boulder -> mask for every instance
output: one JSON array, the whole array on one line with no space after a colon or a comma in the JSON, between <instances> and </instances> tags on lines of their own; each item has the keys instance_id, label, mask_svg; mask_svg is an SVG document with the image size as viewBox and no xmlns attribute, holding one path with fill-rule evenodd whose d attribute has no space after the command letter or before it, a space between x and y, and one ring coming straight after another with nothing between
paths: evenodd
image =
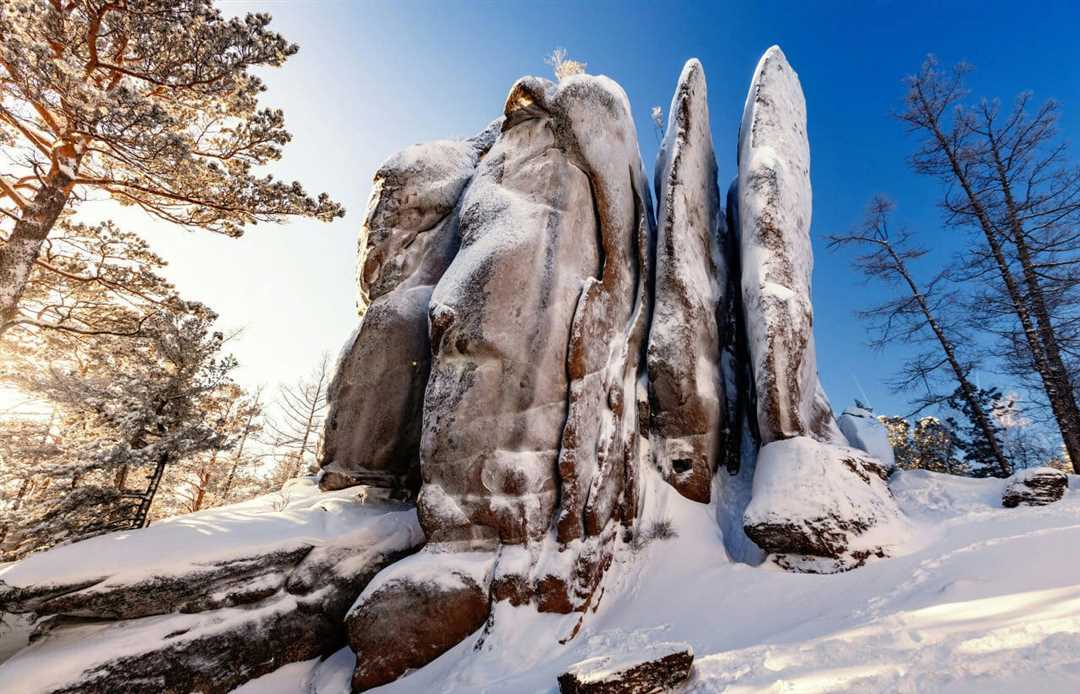
<instances>
[{"instance_id":1,"label":"boulder","mask_svg":"<svg viewBox=\"0 0 1080 694\"><path fill-rule=\"evenodd\" d=\"M665 642L616 656L601 656L588 659L575 664L557 678L561 694L627 694L637 692L659 692L672 691L684 684L690 677L694 656L692 647L688 643L674 642Z\"/></svg>"},{"instance_id":2,"label":"boulder","mask_svg":"<svg viewBox=\"0 0 1080 694\"><path fill-rule=\"evenodd\" d=\"M329 412L323 434L321 487L330 490L361 484L389 488L402 497L414 496L419 488L419 452L423 396L430 368L430 347L427 318L431 290L453 258L458 246L458 201L485 152L489 149L498 130L498 121L472 140L444 141L412 146L389 158L377 171L360 239L359 306L363 314L361 324L344 349L328 392Z\"/></svg>"},{"instance_id":3,"label":"boulder","mask_svg":"<svg viewBox=\"0 0 1080 694\"><path fill-rule=\"evenodd\" d=\"M859 449L873 456L890 474L895 468L895 458L893 449L888 437L888 433L885 427L874 415L872 410L864 406L856 400L856 405L845 410L838 420L838 426L851 447Z\"/></svg>"},{"instance_id":4,"label":"boulder","mask_svg":"<svg viewBox=\"0 0 1080 694\"><path fill-rule=\"evenodd\" d=\"M424 540L413 507L365 495L363 488L321 494L311 481L291 484L283 493L163 521L141 530L102 536L36 554L0 572L0 612L33 613L43 618L31 645L0 666L0 691L159 692L223 692L287 663L329 654L344 644L343 618L358 594L381 569L414 551Z\"/></svg>"},{"instance_id":5,"label":"boulder","mask_svg":"<svg viewBox=\"0 0 1080 694\"><path fill-rule=\"evenodd\" d=\"M700 62L692 58L683 68L669 111L668 127L656 164L657 228L656 278L647 356L653 452L656 464L664 476L683 496L706 504L710 500L712 475L720 460L738 455L730 424L722 357L733 336L728 329L728 270L725 249L726 226L716 180L717 168L712 142L704 71Z\"/></svg>"},{"instance_id":6,"label":"boulder","mask_svg":"<svg viewBox=\"0 0 1080 694\"><path fill-rule=\"evenodd\" d=\"M1028 506L1042 506L1058 501L1063 497L1069 482L1069 475L1058 469L1047 467L1025 469L1016 473L1006 480L1002 496L1002 505L1007 508L1014 508L1021 505Z\"/></svg>"},{"instance_id":7,"label":"boulder","mask_svg":"<svg viewBox=\"0 0 1080 694\"><path fill-rule=\"evenodd\" d=\"M821 442L809 437L798 437L766 444L758 453L751 501L744 514L744 531L762 550L775 555L776 563L793 570L814 573L831 573L861 566L868 558L885 556L906 537L906 525L885 480L887 473L881 463L859 450Z\"/></svg>"},{"instance_id":8,"label":"boulder","mask_svg":"<svg viewBox=\"0 0 1080 694\"><path fill-rule=\"evenodd\" d=\"M357 656L351 690L359 692L391 682L409 670L422 667L482 627L489 615L488 578L490 563L486 555L475 557L454 557L454 564L464 568L455 570L438 561L438 555L425 554L410 558L393 567L368 586L349 612L346 621L349 644Z\"/></svg>"},{"instance_id":9,"label":"boulder","mask_svg":"<svg viewBox=\"0 0 1080 694\"><path fill-rule=\"evenodd\" d=\"M738 146L738 214L741 251L741 289L757 403L758 430L763 444L799 436L810 436L822 441L844 442L818 378L814 345L811 294L812 250L810 236L811 212L810 155L806 127L806 105L798 78L780 48L773 45L759 60L744 107Z\"/></svg>"}]
</instances>

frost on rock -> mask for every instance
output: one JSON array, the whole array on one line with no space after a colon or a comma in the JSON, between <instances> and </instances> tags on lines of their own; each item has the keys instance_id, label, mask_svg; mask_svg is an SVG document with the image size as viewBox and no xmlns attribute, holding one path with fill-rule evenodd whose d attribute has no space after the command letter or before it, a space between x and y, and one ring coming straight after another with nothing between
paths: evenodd
<instances>
[{"instance_id":1,"label":"frost on rock","mask_svg":"<svg viewBox=\"0 0 1080 694\"><path fill-rule=\"evenodd\" d=\"M805 103L798 77L779 48L773 45L759 60L745 104L740 131L736 213L741 254L742 307L756 400L757 431L761 442L751 501L743 516L745 532L765 551L775 554L781 565L799 571L836 571L860 565L870 556L885 556L892 541L881 529L900 524L900 513L884 481L893 464L887 437L882 445L871 425L859 425L853 413L847 417L854 432L851 443L881 456L882 460L852 448L838 426L817 375L811 297L812 250L810 236L811 211L810 160Z\"/></svg>"},{"instance_id":2,"label":"frost on rock","mask_svg":"<svg viewBox=\"0 0 1080 694\"><path fill-rule=\"evenodd\" d=\"M163 521L141 530L105 535L36 554L0 572L0 612L34 613L41 618L34 642L0 667L0 692L223 692L286 663L327 655L343 645L341 622L357 595L379 570L413 551L424 540L413 507L366 497L364 487L322 494L310 483L289 485L284 493Z\"/></svg>"},{"instance_id":3,"label":"frost on rock","mask_svg":"<svg viewBox=\"0 0 1080 694\"><path fill-rule=\"evenodd\" d=\"M1069 476L1063 471L1048 467L1039 467L1026 469L1016 473L1007 479L1002 495L1002 505L1007 508L1014 508L1018 506L1041 506L1059 501L1064 495L1069 483Z\"/></svg>"},{"instance_id":4,"label":"frost on rock","mask_svg":"<svg viewBox=\"0 0 1080 694\"><path fill-rule=\"evenodd\" d=\"M456 609L472 625L477 592L491 594L553 612L585 610L607 565L619 523L635 516L638 437L637 386L647 318L651 206L628 100L619 86L607 78L577 75L555 84L539 78L522 78L509 90L501 133L481 162L459 203L460 248L431 295L429 312L432 364L425 397L421 445L422 483L417 509L430 545L411 562L431 561L448 577L459 572L465 557L480 551L495 561L492 583L435 591L402 568L395 589L368 595L356 615L383 614L382 599L421 615ZM394 620L372 620L366 642L386 668L377 680L422 664L391 657L410 641ZM524 547L526 560L498 564L502 549ZM356 675L361 686L372 682L360 666ZM469 632L451 630L458 641Z\"/></svg>"},{"instance_id":5,"label":"frost on rock","mask_svg":"<svg viewBox=\"0 0 1080 694\"><path fill-rule=\"evenodd\" d=\"M359 307L364 314L361 325L346 347L329 390L329 413L324 431L321 485L330 490L362 483L392 489L402 496L415 496L419 486L419 448L423 395L431 363L427 318L431 290L453 258L458 246L458 201L498 129L498 121L472 140L444 141L412 146L389 158L377 171L359 244Z\"/></svg>"},{"instance_id":6,"label":"frost on rock","mask_svg":"<svg viewBox=\"0 0 1080 694\"><path fill-rule=\"evenodd\" d=\"M895 459L893 449L888 439L888 433L884 426L874 415L872 410L857 404L846 409L838 420L838 425L850 446L866 452L875 458L890 472L895 469Z\"/></svg>"},{"instance_id":7,"label":"frost on rock","mask_svg":"<svg viewBox=\"0 0 1080 694\"><path fill-rule=\"evenodd\" d=\"M775 555L774 560L784 568L814 573L830 573L860 566L869 558L886 556L907 538L906 524L886 483L887 471L877 460L856 449L821 442L809 437L797 437L766 444L758 453L751 501L744 514L744 531L764 550Z\"/></svg>"},{"instance_id":8,"label":"frost on rock","mask_svg":"<svg viewBox=\"0 0 1080 694\"><path fill-rule=\"evenodd\" d=\"M683 68L669 111L667 131L657 161L655 176L657 201L656 277L647 356L650 399L652 447L657 464L666 478L681 494L695 501L709 502L712 474L722 458L728 468L738 453L738 442L733 440L722 359L733 341L727 292L729 272L725 250L727 231L716 178L717 168L712 142L704 71L700 62L692 58Z\"/></svg>"},{"instance_id":9,"label":"frost on rock","mask_svg":"<svg viewBox=\"0 0 1080 694\"><path fill-rule=\"evenodd\" d=\"M778 46L771 47L758 63L743 110L738 151L738 212L741 253L741 286L756 393L758 429L763 443L799 436L811 436L822 441L844 442L818 379L814 346L811 295L812 250L810 236L811 211L810 156L806 127L806 107L798 77Z\"/></svg>"}]
</instances>

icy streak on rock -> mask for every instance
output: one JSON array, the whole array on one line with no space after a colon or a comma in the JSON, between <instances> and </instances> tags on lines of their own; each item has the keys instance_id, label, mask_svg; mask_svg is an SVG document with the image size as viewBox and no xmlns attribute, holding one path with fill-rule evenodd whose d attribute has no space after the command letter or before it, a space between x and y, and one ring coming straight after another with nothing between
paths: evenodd
<instances>
[{"instance_id":1,"label":"icy streak on rock","mask_svg":"<svg viewBox=\"0 0 1080 694\"><path fill-rule=\"evenodd\" d=\"M647 354L651 407L652 447L657 465L667 479L681 494L696 501L709 502L712 474L721 458L738 450L732 446L722 358L731 338L727 297L728 271L725 247L727 233L716 177L717 167L712 143L705 76L700 62L693 58L684 66L670 106L668 127L656 164L657 226L656 283Z\"/></svg>"},{"instance_id":2,"label":"icy streak on rock","mask_svg":"<svg viewBox=\"0 0 1080 694\"><path fill-rule=\"evenodd\" d=\"M806 126L806 107L798 77L779 48L775 45L764 54L757 66L746 101L740 130L738 194L742 261L742 292L756 389L758 428L763 443L807 434L822 441L844 442L831 413L831 409L818 379L814 346L811 295L812 248L810 238L811 206L810 157Z\"/></svg>"}]
</instances>

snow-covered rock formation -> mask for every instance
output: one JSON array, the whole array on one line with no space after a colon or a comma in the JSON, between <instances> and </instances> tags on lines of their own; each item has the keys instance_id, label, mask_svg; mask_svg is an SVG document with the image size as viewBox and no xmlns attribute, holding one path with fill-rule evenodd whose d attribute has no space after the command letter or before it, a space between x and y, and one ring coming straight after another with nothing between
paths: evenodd
<instances>
[{"instance_id":1,"label":"snow-covered rock formation","mask_svg":"<svg viewBox=\"0 0 1080 694\"><path fill-rule=\"evenodd\" d=\"M320 482L303 507L286 506L271 537L251 536L266 520L234 508L186 517L120 538L101 538L44 553L0 574L0 600L13 610L108 622L57 629L0 669L0 680L37 691L102 690L111 682L131 691L219 691L287 662L325 655L346 641L332 662L348 661L350 685L334 673L336 693L369 689L521 641L520 660L530 663L576 637L637 576L648 574L653 542L686 548L679 561L760 561L762 549L792 571L830 572L854 568L903 544L904 522L886 483L891 462L851 412L851 444L838 427L816 374L811 303L811 198L805 104L796 74L775 46L760 61L747 99L739 144L739 175L722 210L703 67L691 59L679 78L656 174L657 228L629 101L619 85L606 77L522 78L511 87L501 118L476 138L409 147L379 168L361 236L360 305L367 310L334 375ZM625 653L607 661L632 679L657 673ZM102 642L46 675L50 654L74 651L80 639ZM199 550L200 527L214 537L219 524L236 543ZM101 554L77 572L41 569L88 554ZM688 649L659 670L684 676L690 666ZM537 634L514 631L529 619L545 620ZM634 639L635 652L654 652L655 640ZM573 670L581 687L597 673L584 667ZM156 545L156 550L120 556L122 548ZM671 585L664 599L678 601L680 586Z\"/></svg>"},{"instance_id":2,"label":"snow-covered rock formation","mask_svg":"<svg viewBox=\"0 0 1080 694\"><path fill-rule=\"evenodd\" d=\"M713 472L721 460L727 463L738 455L738 441L733 438L723 360L734 340L727 293L729 269L725 251L727 231L717 181L717 166L713 149L704 70L699 60L689 60L684 67L671 103L667 130L656 165L657 235L656 281L647 357L653 454L666 479L687 498L706 503L710 500Z\"/></svg>"},{"instance_id":3,"label":"snow-covered rock formation","mask_svg":"<svg viewBox=\"0 0 1080 694\"><path fill-rule=\"evenodd\" d=\"M329 390L329 412L324 432L321 486L327 490L362 484L391 488L401 496L414 496L419 488L419 453L422 404L431 362L427 320L428 306L433 287L451 262L459 246L458 201L483 154L489 149L498 130L498 121L477 136L466 141L442 141L410 147L388 159L377 171L359 244L359 306L364 313L361 325L344 351Z\"/></svg>"},{"instance_id":4,"label":"snow-covered rock formation","mask_svg":"<svg viewBox=\"0 0 1080 694\"><path fill-rule=\"evenodd\" d=\"M461 248L433 292L429 308L433 362L425 399L421 453L423 483L417 505L428 543L421 555L392 569L376 590L366 591L350 615L358 656L355 689L381 684L422 663L387 656L405 649L416 629L401 627L400 619L378 619L392 603L396 613L443 614L451 621L416 624L428 641L449 648L448 633L463 638L485 621L489 595L550 612L568 613L586 608L607 564L618 523L635 517L638 438L636 387L647 316L651 209L628 100L617 84L603 77L577 76L556 84L537 78L523 78L509 91L500 135L480 165L460 204ZM427 578L432 566L440 578Z\"/></svg>"},{"instance_id":5,"label":"snow-covered rock formation","mask_svg":"<svg viewBox=\"0 0 1080 694\"><path fill-rule=\"evenodd\" d=\"M812 247L809 233L811 217L810 161L805 102L798 77L781 50L774 45L759 60L746 101L740 131L737 193L741 267L742 301L757 404L757 422L762 444L754 481L753 499L744 516L745 531L756 543L790 568L814 566L812 570L840 570L862 564L868 556L882 556L904 531L899 511L885 483L873 471L885 465L852 451L838 426L817 375L811 297Z\"/></svg>"},{"instance_id":6,"label":"snow-covered rock formation","mask_svg":"<svg viewBox=\"0 0 1080 694\"><path fill-rule=\"evenodd\" d=\"M220 693L282 665L332 653L344 644L342 622L350 604L379 570L415 550L424 540L412 506L368 497L363 487L321 494L313 482L301 480L288 485L281 493L163 521L143 530L106 535L34 555L0 571L0 611L36 614L40 619L35 641L0 668L0 692L117 692Z\"/></svg>"},{"instance_id":7,"label":"snow-covered rock formation","mask_svg":"<svg viewBox=\"0 0 1080 694\"><path fill-rule=\"evenodd\" d=\"M1069 484L1069 476L1063 471L1048 467L1039 467L1020 471L1008 478L1002 493L1002 505L1007 508L1014 508L1020 506L1042 506L1061 500Z\"/></svg>"},{"instance_id":8,"label":"snow-covered rock formation","mask_svg":"<svg viewBox=\"0 0 1080 694\"><path fill-rule=\"evenodd\" d=\"M773 46L761 57L753 77L742 115L738 152L738 218L740 227L742 303L745 311L757 403L758 428L762 443L800 436L811 436L821 441L844 442L818 378L813 333L813 311L811 301L812 246L809 234L812 210L809 145L806 128L806 108L799 78L778 46Z\"/></svg>"},{"instance_id":9,"label":"snow-covered rock formation","mask_svg":"<svg viewBox=\"0 0 1080 694\"><path fill-rule=\"evenodd\" d=\"M868 453L880 462L891 473L895 468L895 458L893 450L888 438L888 432L885 427L874 415L872 410L857 401L855 405L846 409L838 420L838 425L850 446Z\"/></svg>"}]
</instances>

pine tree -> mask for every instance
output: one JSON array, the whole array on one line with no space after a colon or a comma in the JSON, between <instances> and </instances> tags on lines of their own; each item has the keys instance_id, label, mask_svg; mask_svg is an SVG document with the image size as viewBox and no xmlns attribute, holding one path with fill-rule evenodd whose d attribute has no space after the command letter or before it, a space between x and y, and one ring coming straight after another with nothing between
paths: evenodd
<instances>
[{"instance_id":1,"label":"pine tree","mask_svg":"<svg viewBox=\"0 0 1080 694\"><path fill-rule=\"evenodd\" d=\"M950 425L933 416L927 416L919 419L916 423L912 438L917 468L941 473L957 475L970 475L970 468L966 462L957 458L958 441Z\"/></svg>"},{"instance_id":2,"label":"pine tree","mask_svg":"<svg viewBox=\"0 0 1080 694\"><path fill-rule=\"evenodd\" d=\"M236 361L220 354L225 336L211 328L217 316L199 304L185 304L183 313L156 314L147 320L142 337L100 337L85 347L80 360L47 365L12 378L19 389L55 406L60 414L55 455L46 461L34 460L34 480L40 480L41 492L9 518L8 552L16 556L29 551L107 531L146 526L167 468L190 456L222 446L221 435L206 419L206 401L226 385Z\"/></svg>"},{"instance_id":3,"label":"pine tree","mask_svg":"<svg viewBox=\"0 0 1080 694\"><path fill-rule=\"evenodd\" d=\"M5 150L5 169L0 172L0 320L12 321L43 246L65 211L89 192L103 193L125 205L134 205L157 217L177 224L237 236L246 225L296 215L328 220L343 215L343 209L324 194L312 199L297 182L289 184L256 174L256 168L278 159L289 138L281 111L258 107L264 84L251 70L282 65L298 48L267 28L271 18L264 13L226 20L209 0L150 0L59 2L44 0L8 0L0 4L0 144Z\"/></svg>"},{"instance_id":4,"label":"pine tree","mask_svg":"<svg viewBox=\"0 0 1080 694\"><path fill-rule=\"evenodd\" d=\"M917 461L911 438L911 427L909 422L906 418L894 416L886 416L882 415L877 418L886 429L888 440L893 450L896 463L898 468L906 470L917 469Z\"/></svg>"},{"instance_id":5,"label":"pine tree","mask_svg":"<svg viewBox=\"0 0 1080 694\"><path fill-rule=\"evenodd\" d=\"M951 395L947 402L950 408L960 413L962 418L948 417L947 422L954 435L956 446L963 452L964 458L974 476L983 477L989 476L1006 477L1012 474L1014 467L1011 459L1002 467L1001 454L1004 449L1002 419L1011 405L1005 403L997 387L975 389L974 397L975 405L973 409L969 399L959 389ZM986 422L978 420L972 413L980 415L988 412L992 414L988 419L994 446L989 445L983 428Z\"/></svg>"}]
</instances>

